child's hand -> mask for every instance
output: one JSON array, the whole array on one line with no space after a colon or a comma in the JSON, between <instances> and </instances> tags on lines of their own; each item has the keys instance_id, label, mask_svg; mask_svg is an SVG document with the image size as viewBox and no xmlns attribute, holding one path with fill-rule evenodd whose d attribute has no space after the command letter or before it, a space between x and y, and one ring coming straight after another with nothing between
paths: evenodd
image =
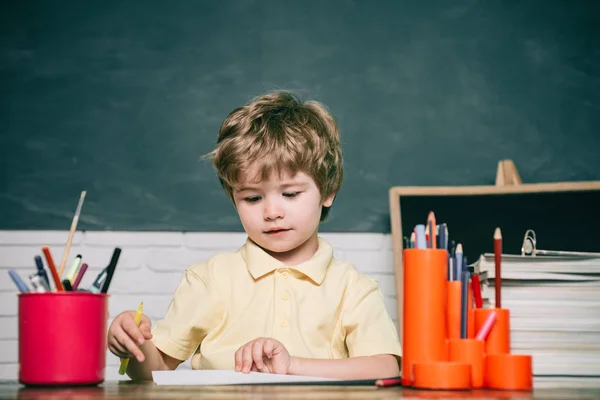
<instances>
[{"instance_id":1,"label":"child's hand","mask_svg":"<svg viewBox=\"0 0 600 400\"><path fill-rule=\"evenodd\" d=\"M111 324L108 331L108 348L112 353L121 358L127 358L134 356L139 362L143 362L145 358L143 353L139 347L144 341L152 338L151 331L151 320L146 316L142 314L139 327L136 324L134 318L136 311L124 311L115 318Z\"/></svg>"},{"instance_id":2,"label":"child's hand","mask_svg":"<svg viewBox=\"0 0 600 400\"><path fill-rule=\"evenodd\" d=\"M283 344L276 340L271 338L259 338L249 342L238 349L235 354L235 368L236 372L249 373L250 371L279 374L289 374L292 359L288 351Z\"/></svg>"}]
</instances>

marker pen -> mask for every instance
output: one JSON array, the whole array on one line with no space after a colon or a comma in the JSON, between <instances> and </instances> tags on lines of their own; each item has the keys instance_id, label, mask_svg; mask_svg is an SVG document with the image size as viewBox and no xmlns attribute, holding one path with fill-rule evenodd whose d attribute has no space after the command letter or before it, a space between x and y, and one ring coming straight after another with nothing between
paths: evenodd
<instances>
[{"instance_id":1,"label":"marker pen","mask_svg":"<svg viewBox=\"0 0 600 400\"><path fill-rule=\"evenodd\" d=\"M98 275L91 286L89 287L89 291L93 293L100 293L102 287L107 277L107 268L104 268Z\"/></svg>"},{"instance_id":2,"label":"marker pen","mask_svg":"<svg viewBox=\"0 0 600 400\"><path fill-rule=\"evenodd\" d=\"M41 276L40 276L36 274L32 274L29 276L29 280L35 292L39 293L43 293L47 292L44 282Z\"/></svg>"},{"instance_id":3,"label":"marker pen","mask_svg":"<svg viewBox=\"0 0 600 400\"><path fill-rule=\"evenodd\" d=\"M45 285L46 290L48 291L50 290L50 286L49 279L42 260L41 256L37 255L34 259L36 264L37 270L37 275L41 277Z\"/></svg>"},{"instance_id":4,"label":"marker pen","mask_svg":"<svg viewBox=\"0 0 600 400\"><path fill-rule=\"evenodd\" d=\"M15 270L11 269L8 272L11 278L21 293L26 293L30 291L28 287Z\"/></svg>"}]
</instances>

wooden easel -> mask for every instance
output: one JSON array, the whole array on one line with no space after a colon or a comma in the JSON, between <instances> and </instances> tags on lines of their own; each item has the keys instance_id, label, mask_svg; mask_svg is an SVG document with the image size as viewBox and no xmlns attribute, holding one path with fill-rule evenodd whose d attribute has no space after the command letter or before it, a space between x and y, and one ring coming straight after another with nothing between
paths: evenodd
<instances>
[{"instance_id":1,"label":"wooden easel","mask_svg":"<svg viewBox=\"0 0 600 400\"><path fill-rule=\"evenodd\" d=\"M497 186L514 185L518 185L522 184L522 181L514 163L512 160L502 160L498 162L495 185Z\"/></svg>"},{"instance_id":2,"label":"wooden easel","mask_svg":"<svg viewBox=\"0 0 600 400\"><path fill-rule=\"evenodd\" d=\"M515 165L512 160L503 160L498 163L495 185L483 186L433 186L425 187L419 186L391 187L389 191L390 211L396 290L398 325L399 333L402 338L403 286L403 264L402 251L403 253L401 198L408 196L460 196L521 194L559 192L569 192L600 191L600 181L523 184ZM424 222L427 216L423 216Z\"/></svg>"}]
</instances>

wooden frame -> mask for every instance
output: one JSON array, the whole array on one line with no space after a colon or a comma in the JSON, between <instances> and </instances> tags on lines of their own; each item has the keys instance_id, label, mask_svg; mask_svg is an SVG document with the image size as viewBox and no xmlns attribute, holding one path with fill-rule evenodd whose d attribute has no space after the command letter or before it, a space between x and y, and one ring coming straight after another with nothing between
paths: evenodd
<instances>
[{"instance_id":1,"label":"wooden frame","mask_svg":"<svg viewBox=\"0 0 600 400\"><path fill-rule=\"evenodd\" d=\"M446 186L418 187L414 186L400 187L391 187L389 191L391 224L395 274L398 324L399 335L402 334L403 290L403 263L402 254L403 248L402 237L402 226L401 198L408 196L457 196L521 194L561 192L600 191L600 181L574 182L529 184L519 184L520 180L515 177L509 180L510 184L506 186L504 178L496 180L497 186Z\"/></svg>"}]
</instances>

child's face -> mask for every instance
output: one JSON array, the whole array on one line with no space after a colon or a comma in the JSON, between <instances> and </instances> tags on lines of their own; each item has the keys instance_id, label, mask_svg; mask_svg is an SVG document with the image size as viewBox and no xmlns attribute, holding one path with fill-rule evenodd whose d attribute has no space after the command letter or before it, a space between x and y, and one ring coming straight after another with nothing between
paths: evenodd
<instances>
[{"instance_id":1,"label":"child's face","mask_svg":"<svg viewBox=\"0 0 600 400\"><path fill-rule=\"evenodd\" d=\"M282 171L281 176L274 172L269 179L259 182L251 181L257 171L252 169L244 175L240 183L233 188L233 198L244 229L250 238L257 244L279 260L289 265L301 263L311 258L318 248L317 232L321 213L321 206L331 206L334 195L322 200L319 190L314 180L304 172L299 172L292 176L288 171Z\"/></svg>"}]
</instances>

